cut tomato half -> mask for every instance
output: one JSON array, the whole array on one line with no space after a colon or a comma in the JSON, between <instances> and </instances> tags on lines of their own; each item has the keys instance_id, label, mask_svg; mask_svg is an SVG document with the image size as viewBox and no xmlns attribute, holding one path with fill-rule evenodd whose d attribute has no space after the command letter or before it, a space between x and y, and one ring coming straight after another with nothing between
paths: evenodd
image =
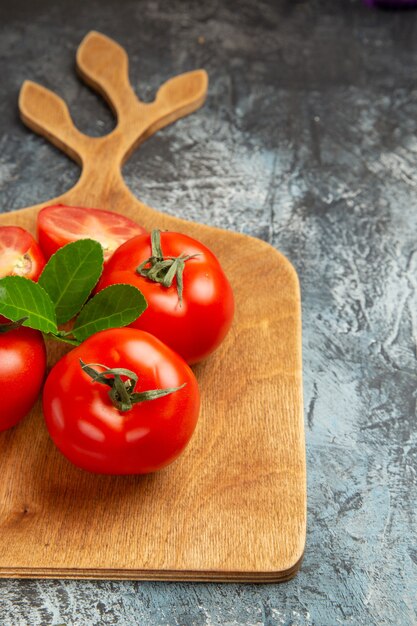
<instances>
[{"instance_id":1,"label":"cut tomato half","mask_svg":"<svg viewBox=\"0 0 417 626\"><path fill-rule=\"evenodd\" d=\"M130 219L118 213L101 209L88 208L59 205L47 206L39 212L37 224L39 242L43 252L47 259L61 247L76 240L88 238L96 240L103 246L104 258L106 262L121 244L139 234L144 234L146 230Z\"/></svg>"},{"instance_id":2,"label":"cut tomato half","mask_svg":"<svg viewBox=\"0 0 417 626\"><path fill-rule=\"evenodd\" d=\"M45 264L44 256L38 244L31 234L22 228L17 226L2 226L0 229L0 278L7 276L21 276L36 281L39 277Z\"/></svg>"}]
</instances>

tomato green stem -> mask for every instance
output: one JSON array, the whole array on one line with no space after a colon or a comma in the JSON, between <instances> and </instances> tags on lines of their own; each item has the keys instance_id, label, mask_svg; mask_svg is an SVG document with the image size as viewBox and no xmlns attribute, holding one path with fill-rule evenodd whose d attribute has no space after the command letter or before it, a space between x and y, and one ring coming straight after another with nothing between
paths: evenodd
<instances>
[{"instance_id":1,"label":"tomato green stem","mask_svg":"<svg viewBox=\"0 0 417 626\"><path fill-rule=\"evenodd\" d=\"M129 411L135 404L146 401L157 399L178 391L184 387L186 383L178 387L170 388L149 390L140 392L134 392L138 377L136 373L130 370L123 368L109 368L105 365L94 363L86 364L80 358L80 363L83 370L94 381L109 386L110 390L108 394L114 407L123 412ZM98 371L92 366L98 366L105 369L104 373ZM122 380L121 376L125 376L126 380Z\"/></svg>"},{"instance_id":2,"label":"tomato green stem","mask_svg":"<svg viewBox=\"0 0 417 626\"><path fill-rule=\"evenodd\" d=\"M196 257L199 254L189 255L181 255L177 257L164 257L162 250L161 243L160 230L154 229L151 233L151 249L152 255L144 261L136 268L136 272L140 275L154 282L158 282L167 288L171 286L175 277L177 282L177 291L180 305L182 305L183 283L183 274L186 261Z\"/></svg>"},{"instance_id":3,"label":"tomato green stem","mask_svg":"<svg viewBox=\"0 0 417 626\"><path fill-rule=\"evenodd\" d=\"M73 346L79 346L81 342L74 338L71 338L70 335L72 334L71 331L59 331L56 333L48 333L44 335L47 337L51 337L56 340L69 344Z\"/></svg>"},{"instance_id":4,"label":"tomato green stem","mask_svg":"<svg viewBox=\"0 0 417 626\"><path fill-rule=\"evenodd\" d=\"M0 333L6 333L6 332L20 328L23 324L28 318L29 317L24 317L14 322L10 321L0 324Z\"/></svg>"}]
</instances>

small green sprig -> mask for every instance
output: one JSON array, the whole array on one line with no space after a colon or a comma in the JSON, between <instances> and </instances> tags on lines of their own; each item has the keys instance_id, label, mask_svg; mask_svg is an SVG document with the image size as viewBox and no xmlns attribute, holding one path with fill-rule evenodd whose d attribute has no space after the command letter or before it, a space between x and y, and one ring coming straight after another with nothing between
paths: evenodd
<instances>
[{"instance_id":1,"label":"small green sprig","mask_svg":"<svg viewBox=\"0 0 417 626\"><path fill-rule=\"evenodd\" d=\"M37 283L23 277L9 276L0 279L0 314L13 322L17 322L24 318L22 325L36 329L47 335L73 345L78 345L93 334L101 330L128 325L140 316L147 307L146 300L140 291L132 285L118 284L107 287L88 300L101 275L103 267L103 251L101 245L93 240L85 239L70 243L58 250L48 261ZM59 326L76 317L71 330L61 330Z\"/></svg>"}]
</instances>

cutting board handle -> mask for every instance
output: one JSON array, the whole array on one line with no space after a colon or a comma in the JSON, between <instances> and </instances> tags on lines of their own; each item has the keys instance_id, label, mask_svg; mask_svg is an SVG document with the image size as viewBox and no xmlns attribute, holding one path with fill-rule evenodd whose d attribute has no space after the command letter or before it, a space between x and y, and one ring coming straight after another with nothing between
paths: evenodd
<instances>
[{"instance_id":1,"label":"cutting board handle","mask_svg":"<svg viewBox=\"0 0 417 626\"><path fill-rule=\"evenodd\" d=\"M79 131L74 125L66 104L61 98L51 91L34 82L26 80L21 87L19 98L19 106L21 118L25 124L37 133L45 137L58 148L65 152L78 163L82 165L82 158L88 137Z\"/></svg>"},{"instance_id":2,"label":"cutting board handle","mask_svg":"<svg viewBox=\"0 0 417 626\"><path fill-rule=\"evenodd\" d=\"M137 108L138 100L130 83L128 72L128 57L126 52L121 46L111 39L95 31L90 31L81 42L76 54L76 64L77 72L84 82L104 97L117 117L119 123L131 117L132 112Z\"/></svg>"},{"instance_id":3,"label":"cutting board handle","mask_svg":"<svg viewBox=\"0 0 417 626\"><path fill-rule=\"evenodd\" d=\"M82 41L76 55L77 70L84 81L106 99L117 118L117 125L111 133L102 137L89 137L75 127L65 102L53 92L31 81L25 81L20 91L19 105L22 121L33 130L46 138L82 166L82 175L77 184L77 189L83 186L84 181L91 185L91 175L100 184L111 179L121 181L120 167L139 144L161 128L198 109L204 102L207 93L208 83L207 73L202 69L179 75L165 82L159 89L153 102L145 103L138 98L130 83L128 73L128 57L126 51L112 39L92 30Z\"/></svg>"}]
</instances>

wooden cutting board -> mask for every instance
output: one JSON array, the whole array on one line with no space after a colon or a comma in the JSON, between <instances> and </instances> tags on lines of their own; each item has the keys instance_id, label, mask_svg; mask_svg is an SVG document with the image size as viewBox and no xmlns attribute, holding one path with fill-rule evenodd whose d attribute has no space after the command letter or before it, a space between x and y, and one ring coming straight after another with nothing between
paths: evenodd
<instances>
[{"instance_id":1,"label":"wooden cutting board","mask_svg":"<svg viewBox=\"0 0 417 626\"><path fill-rule=\"evenodd\" d=\"M33 82L23 83L19 103L22 120L76 160L83 169L75 188L54 199L36 206L0 216L0 224L19 224L34 233L37 211L52 202L110 209L124 214L145 226L180 231L201 240L217 254L232 284L236 300L236 316L230 334L215 354L194 368L202 390L202 410L197 430L184 454L167 469L149 476L114 477L89 474L71 465L55 448L44 426L40 403L20 425L0 435L0 577L87 578L272 582L290 579L300 566L305 543L306 519L306 477L303 421L300 298L297 274L286 258L269 245L257 239L163 215L138 201L125 186L120 166L142 141L164 126L202 106L207 92L207 74L201 70L177 76L161 86L153 104L139 101L128 81L128 56L118 44L97 32L90 32L77 51L77 66L82 79L105 97L117 116L117 126L107 137L89 138L75 129L63 100ZM67 347L52 345L48 354L52 364Z\"/></svg>"}]
</instances>

